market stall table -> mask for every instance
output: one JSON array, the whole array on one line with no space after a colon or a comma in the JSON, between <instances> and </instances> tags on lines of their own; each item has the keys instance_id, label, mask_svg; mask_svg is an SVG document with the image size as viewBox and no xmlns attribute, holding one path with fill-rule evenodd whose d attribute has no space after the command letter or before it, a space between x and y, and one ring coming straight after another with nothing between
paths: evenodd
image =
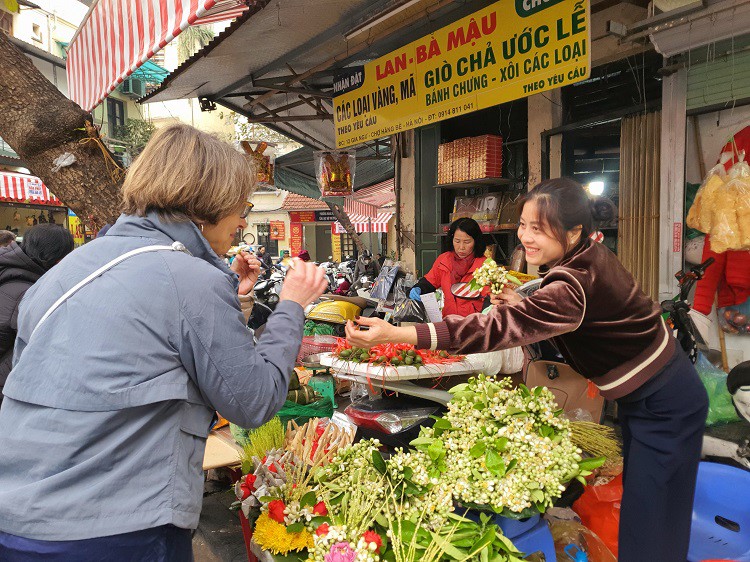
<instances>
[{"instance_id":1,"label":"market stall table","mask_svg":"<svg viewBox=\"0 0 750 562\"><path fill-rule=\"evenodd\" d=\"M228 426L219 429L211 431L207 439L203 463L203 470L206 471L212 469L238 467L241 463L239 454L243 450L235 441L230 431Z\"/></svg>"},{"instance_id":2,"label":"market stall table","mask_svg":"<svg viewBox=\"0 0 750 562\"><path fill-rule=\"evenodd\" d=\"M486 371L486 362L483 354L475 355L467 355L463 361L449 364L435 365L428 365L420 367L408 366L392 367L357 363L340 359L328 353L320 355L320 363L331 368L332 373L335 378L346 380L434 401L446 405L451 399L451 395L447 391L419 386L410 381L422 379L432 379L452 376L477 374Z\"/></svg>"}]
</instances>

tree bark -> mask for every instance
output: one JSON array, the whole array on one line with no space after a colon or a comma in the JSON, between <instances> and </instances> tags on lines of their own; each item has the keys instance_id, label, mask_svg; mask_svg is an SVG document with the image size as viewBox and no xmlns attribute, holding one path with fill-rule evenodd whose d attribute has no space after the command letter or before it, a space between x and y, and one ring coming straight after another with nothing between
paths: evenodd
<instances>
[{"instance_id":1,"label":"tree bark","mask_svg":"<svg viewBox=\"0 0 750 562\"><path fill-rule=\"evenodd\" d=\"M86 132L86 121L94 122L92 116L66 97L40 73L31 61L5 34L0 32L0 135L13 149L32 173L40 178L53 193L79 216L84 223L97 228L108 222L114 222L119 214L120 202L121 174L113 173L116 167L105 155L112 156L100 140L84 140L99 133ZM77 161L73 164L52 172L53 161L65 153L73 154Z\"/></svg>"},{"instance_id":2,"label":"tree bark","mask_svg":"<svg viewBox=\"0 0 750 562\"><path fill-rule=\"evenodd\" d=\"M333 203L329 201L325 201L336 218L352 239L359 253L362 253L366 251L364 244L352 224L348 216L342 206Z\"/></svg>"}]
</instances>

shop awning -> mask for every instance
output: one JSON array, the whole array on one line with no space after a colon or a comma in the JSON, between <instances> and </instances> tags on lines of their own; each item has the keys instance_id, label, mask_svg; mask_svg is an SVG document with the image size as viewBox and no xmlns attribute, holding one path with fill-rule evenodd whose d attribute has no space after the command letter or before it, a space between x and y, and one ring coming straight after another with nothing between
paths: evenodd
<instances>
[{"instance_id":1,"label":"shop awning","mask_svg":"<svg viewBox=\"0 0 750 562\"><path fill-rule=\"evenodd\" d=\"M48 190L48 189L38 177L18 173L4 172L0 172L0 201L59 206L64 206L62 202Z\"/></svg>"},{"instance_id":2,"label":"shop awning","mask_svg":"<svg viewBox=\"0 0 750 562\"><path fill-rule=\"evenodd\" d=\"M70 98L89 112L95 107L124 80L187 27L206 17L205 22L217 21L215 17L220 16L224 10L218 12L211 10L218 5L230 10L224 19L236 16L237 2L230 3L213 0L99 0L94 2L70 43L67 60L67 73Z\"/></svg>"},{"instance_id":3,"label":"shop awning","mask_svg":"<svg viewBox=\"0 0 750 562\"><path fill-rule=\"evenodd\" d=\"M394 212L379 212L375 218L362 215L350 214L349 217L357 233L375 232L373 233L383 233L387 232L389 222L393 216ZM347 232L341 224L337 222L334 225L334 233L339 234L343 234Z\"/></svg>"}]
</instances>

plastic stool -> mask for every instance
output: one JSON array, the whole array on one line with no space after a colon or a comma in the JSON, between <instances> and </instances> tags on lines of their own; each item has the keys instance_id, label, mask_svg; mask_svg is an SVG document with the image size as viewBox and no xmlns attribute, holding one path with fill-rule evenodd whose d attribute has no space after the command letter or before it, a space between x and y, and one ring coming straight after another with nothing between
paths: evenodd
<instances>
[{"instance_id":1,"label":"plastic stool","mask_svg":"<svg viewBox=\"0 0 750 562\"><path fill-rule=\"evenodd\" d=\"M543 553L547 562L556 562L557 559L554 542L549 526L545 520L539 520L533 528L518 536L512 538L511 540L518 550L524 552L527 556L532 553L539 551Z\"/></svg>"}]
</instances>

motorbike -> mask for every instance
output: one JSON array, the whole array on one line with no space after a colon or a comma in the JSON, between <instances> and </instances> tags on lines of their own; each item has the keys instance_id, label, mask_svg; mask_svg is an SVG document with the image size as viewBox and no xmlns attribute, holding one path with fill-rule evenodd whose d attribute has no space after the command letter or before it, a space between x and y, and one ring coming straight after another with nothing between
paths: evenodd
<instances>
[{"instance_id":1,"label":"motorbike","mask_svg":"<svg viewBox=\"0 0 750 562\"><path fill-rule=\"evenodd\" d=\"M272 310L274 310L279 301L281 290L285 276L285 274L281 266L275 265L268 270L266 274L259 279L255 286L254 291L256 303L259 302L267 306Z\"/></svg>"}]
</instances>

